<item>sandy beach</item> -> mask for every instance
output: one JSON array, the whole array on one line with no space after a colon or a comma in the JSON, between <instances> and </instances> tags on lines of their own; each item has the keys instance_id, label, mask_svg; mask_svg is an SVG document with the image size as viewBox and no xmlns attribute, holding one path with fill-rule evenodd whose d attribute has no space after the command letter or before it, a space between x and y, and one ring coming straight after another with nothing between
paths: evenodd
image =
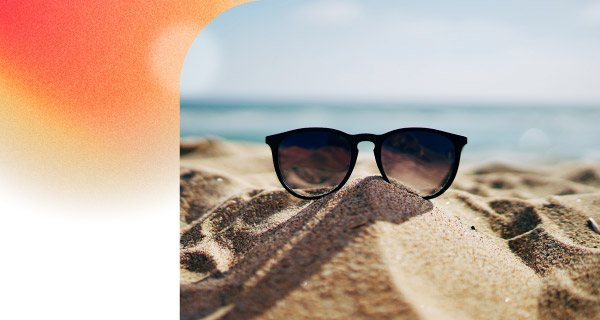
<instances>
[{"instance_id":1,"label":"sandy beach","mask_svg":"<svg viewBox=\"0 0 600 320\"><path fill-rule=\"evenodd\" d=\"M301 200L287 193L277 181L268 145L214 139L197 139L181 142L181 240L180 245L181 319L600 319L600 234L592 229L589 219L600 222L600 163L579 161L540 165L489 163L462 163L455 182L445 194L430 201L381 179L371 155L361 156L351 179L340 191L315 201Z\"/></svg>"}]
</instances>

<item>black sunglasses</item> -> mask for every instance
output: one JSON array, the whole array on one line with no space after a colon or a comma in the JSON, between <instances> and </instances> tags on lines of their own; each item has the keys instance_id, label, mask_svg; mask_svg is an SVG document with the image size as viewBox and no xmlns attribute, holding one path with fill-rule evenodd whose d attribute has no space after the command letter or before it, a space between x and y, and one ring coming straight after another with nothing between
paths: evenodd
<instances>
[{"instance_id":1,"label":"black sunglasses","mask_svg":"<svg viewBox=\"0 0 600 320\"><path fill-rule=\"evenodd\" d=\"M467 142L466 137L438 130L426 128L406 128L394 130L381 135L369 134L361 134L351 135L332 128L303 128L272 135L266 137L266 142L271 148L275 170L283 187L292 194L303 199L316 199L338 190L344 185L352 173L358 154L357 144L362 141L370 141L375 144L374 153L378 168L385 181L409 186L426 199L435 198L447 190L455 178L459 163L462 149Z\"/></svg>"}]
</instances>

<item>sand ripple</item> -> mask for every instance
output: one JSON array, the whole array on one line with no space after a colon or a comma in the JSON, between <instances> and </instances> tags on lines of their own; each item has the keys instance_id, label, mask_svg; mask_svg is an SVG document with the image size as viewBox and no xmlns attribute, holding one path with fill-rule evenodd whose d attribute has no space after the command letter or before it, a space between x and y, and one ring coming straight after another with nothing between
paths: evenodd
<instances>
[{"instance_id":1,"label":"sand ripple","mask_svg":"<svg viewBox=\"0 0 600 320\"><path fill-rule=\"evenodd\" d=\"M442 197L427 201L400 187L392 185L366 171L338 192L316 201L296 199L278 186L270 165L268 152L264 146L244 145L238 154L235 143L224 141L202 141L186 146L181 173L181 319L248 319L355 319L600 319L600 236L585 223L590 216L600 222L600 163L568 163L530 168L501 165L473 167L461 171L454 186ZM244 158L243 169L235 164Z\"/></svg>"}]
</instances>

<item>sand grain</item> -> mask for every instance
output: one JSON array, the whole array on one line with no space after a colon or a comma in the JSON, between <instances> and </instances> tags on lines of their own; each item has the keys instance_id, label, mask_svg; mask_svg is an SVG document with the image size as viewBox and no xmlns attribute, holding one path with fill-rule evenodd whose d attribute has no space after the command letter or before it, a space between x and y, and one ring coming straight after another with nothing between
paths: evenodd
<instances>
[{"instance_id":1,"label":"sand grain","mask_svg":"<svg viewBox=\"0 0 600 320\"><path fill-rule=\"evenodd\" d=\"M315 201L300 200L290 195L278 185L267 146L201 138L182 145L181 174L181 319L192 319L406 319L600 319L600 236L587 224L590 218L600 221L600 164L575 162L532 168L519 168L502 164L471 166L461 170L453 187L441 197L429 202L402 188L385 182L373 172L374 165L359 163L354 179L338 192Z\"/></svg>"}]
</instances>

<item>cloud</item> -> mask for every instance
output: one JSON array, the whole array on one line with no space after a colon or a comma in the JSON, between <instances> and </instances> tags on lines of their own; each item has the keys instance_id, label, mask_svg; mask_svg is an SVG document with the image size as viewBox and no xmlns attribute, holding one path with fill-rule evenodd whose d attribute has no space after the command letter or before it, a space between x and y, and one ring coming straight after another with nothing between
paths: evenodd
<instances>
[{"instance_id":1,"label":"cloud","mask_svg":"<svg viewBox=\"0 0 600 320\"><path fill-rule=\"evenodd\" d=\"M212 86L220 71L222 56L220 46L215 37L207 30L202 30L194 41L189 49L184 62L181 74L180 92L182 96L187 97L198 96L202 94Z\"/></svg>"},{"instance_id":2,"label":"cloud","mask_svg":"<svg viewBox=\"0 0 600 320\"><path fill-rule=\"evenodd\" d=\"M582 12L582 16L584 20L585 21L589 23L598 24L600 24L600 1L598 1L591 4L585 8Z\"/></svg>"},{"instance_id":3,"label":"cloud","mask_svg":"<svg viewBox=\"0 0 600 320\"><path fill-rule=\"evenodd\" d=\"M452 15L418 11L407 6L388 6L383 9L375 9L364 2L326 0L322 1L305 0L282 11L270 28L262 28L270 22L266 16L259 29L253 29L251 23L246 30L252 30L238 40L232 37L220 39L227 48L252 48L252 50L228 50L221 67L218 80L209 93L215 96L302 98L403 100L407 99L469 101L502 101L554 103L600 103L600 93L597 89L600 78L600 45L596 40L597 28L581 27L583 5L572 5L568 11L545 11L536 20L500 10L487 15L471 13ZM587 11L590 20L600 10L590 6ZM244 46L230 45L236 41L244 41Z\"/></svg>"},{"instance_id":4,"label":"cloud","mask_svg":"<svg viewBox=\"0 0 600 320\"><path fill-rule=\"evenodd\" d=\"M313 2L302 6L297 9L294 14L296 18L318 23L335 24L344 24L357 21L362 15L362 9L357 3L346 1L338 1L330 0L328 1L323 1Z\"/></svg>"}]
</instances>

